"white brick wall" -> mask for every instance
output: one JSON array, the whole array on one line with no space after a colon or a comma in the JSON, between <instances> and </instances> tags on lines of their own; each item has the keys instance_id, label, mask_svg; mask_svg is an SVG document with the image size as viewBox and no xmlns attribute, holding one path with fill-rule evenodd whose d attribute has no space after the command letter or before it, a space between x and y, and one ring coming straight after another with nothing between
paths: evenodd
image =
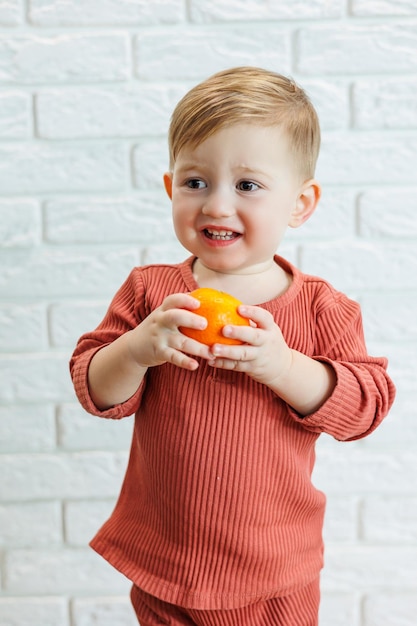
<instances>
[{"instance_id":1,"label":"white brick wall","mask_svg":"<svg viewBox=\"0 0 417 626\"><path fill-rule=\"evenodd\" d=\"M86 415L76 403L68 373L68 360L77 337L100 320L111 296L135 263L181 260L185 254L173 235L168 202L162 190L161 177L167 165L166 134L172 106L191 85L222 67L248 63L293 75L308 90L321 116L324 141L317 174L326 187L320 208L303 230L291 231L281 250L305 271L323 275L361 302L370 350L390 357L390 371L398 387L398 398L390 417L370 439L343 445L324 436L318 445L315 483L329 495L325 527L326 553L320 626L416 626L417 605L417 412L415 398L417 387L417 0L213 0L4 0L0 4L0 626L133 626L135 622L128 600L128 582L86 547L89 539L114 506L126 463L132 421L105 422Z\"/></svg>"}]
</instances>

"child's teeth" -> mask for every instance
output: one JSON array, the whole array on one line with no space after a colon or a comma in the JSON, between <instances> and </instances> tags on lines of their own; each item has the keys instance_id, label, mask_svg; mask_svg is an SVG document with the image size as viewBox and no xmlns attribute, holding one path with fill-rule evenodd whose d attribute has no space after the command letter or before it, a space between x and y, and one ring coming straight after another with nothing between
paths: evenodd
<instances>
[{"instance_id":1,"label":"child's teeth","mask_svg":"<svg viewBox=\"0 0 417 626\"><path fill-rule=\"evenodd\" d=\"M209 229L207 229L207 231L211 236L212 238L223 239L227 239L232 237L233 235L233 231L229 231L223 230L217 231Z\"/></svg>"}]
</instances>

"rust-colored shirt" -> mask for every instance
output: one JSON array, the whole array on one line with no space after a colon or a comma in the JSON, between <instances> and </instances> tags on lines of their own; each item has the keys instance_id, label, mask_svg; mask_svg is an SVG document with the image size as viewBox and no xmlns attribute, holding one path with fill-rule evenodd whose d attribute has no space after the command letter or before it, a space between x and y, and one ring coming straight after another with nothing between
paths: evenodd
<instances>
[{"instance_id":1,"label":"rust-colored shirt","mask_svg":"<svg viewBox=\"0 0 417 626\"><path fill-rule=\"evenodd\" d=\"M197 287L192 272L192 257L179 265L155 265L134 269L114 298L105 317L96 330L81 336L71 361L71 371L78 398L86 410L102 417L119 418L136 413L130 459L115 511L90 543L94 549L142 589L168 602L196 609L235 608L259 600L291 593L317 577L322 566L322 526L326 497L312 485L311 476L315 458L315 442L322 431L340 440L358 439L370 433L386 415L394 397L394 386L386 374L387 359L369 357L364 344L360 307L320 278L305 275L278 256L275 261L293 276L292 284L282 296L260 305L271 312L289 346L317 360L332 364L338 380L333 393L318 411L303 418L271 391L243 373L213 369L203 361L193 373L168 364L149 369L137 393L125 403L100 412L89 397L86 373L94 352L136 326L171 293L191 291Z\"/></svg>"}]
</instances>

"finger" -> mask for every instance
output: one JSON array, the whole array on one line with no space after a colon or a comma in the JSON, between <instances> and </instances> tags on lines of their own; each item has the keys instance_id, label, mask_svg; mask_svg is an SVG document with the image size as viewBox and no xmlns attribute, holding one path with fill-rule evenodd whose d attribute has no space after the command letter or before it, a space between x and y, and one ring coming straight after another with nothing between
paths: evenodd
<instances>
[{"instance_id":1,"label":"finger","mask_svg":"<svg viewBox=\"0 0 417 626\"><path fill-rule=\"evenodd\" d=\"M194 310L199 308L200 304L199 300L186 293L175 293L177 294L172 294L166 297L161 306L161 310L166 311L177 308L180 309L185 309Z\"/></svg>"},{"instance_id":2,"label":"finger","mask_svg":"<svg viewBox=\"0 0 417 626\"><path fill-rule=\"evenodd\" d=\"M213 356L229 361L234 361L242 363L253 360L255 353L254 349L250 345L246 344L238 346L215 343L211 348L211 352Z\"/></svg>"},{"instance_id":3,"label":"finger","mask_svg":"<svg viewBox=\"0 0 417 626\"><path fill-rule=\"evenodd\" d=\"M256 326L225 325L222 330L222 334L229 339L233 339L242 343L243 344L259 345L261 338L260 334ZM221 345L229 345L227 344L218 344Z\"/></svg>"},{"instance_id":4,"label":"finger","mask_svg":"<svg viewBox=\"0 0 417 626\"><path fill-rule=\"evenodd\" d=\"M249 370L249 362L235 359L227 359L216 357L208 361L208 364L212 367L219 369L237 371L241 372L245 372Z\"/></svg>"},{"instance_id":5,"label":"finger","mask_svg":"<svg viewBox=\"0 0 417 626\"><path fill-rule=\"evenodd\" d=\"M199 357L208 360L213 356L208 346L185 336L178 332L176 335L172 335L169 339L169 343L165 347L160 353L160 357L163 362L168 362L187 369L196 369L200 363L193 357Z\"/></svg>"},{"instance_id":6,"label":"finger","mask_svg":"<svg viewBox=\"0 0 417 626\"><path fill-rule=\"evenodd\" d=\"M202 358L207 360L212 359L213 355L209 346L198 341L194 339L186 337L185 335L182 335L182 339L180 339L179 344L177 349L190 355Z\"/></svg>"},{"instance_id":7,"label":"finger","mask_svg":"<svg viewBox=\"0 0 417 626\"><path fill-rule=\"evenodd\" d=\"M260 327L264 329L268 329L272 327L275 323L275 322L271 313L265 309L259 306L249 305L239 305L238 310L239 314L248 319L254 322L256 326Z\"/></svg>"},{"instance_id":8,"label":"finger","mask_svg":"<svg viewBox=\"0 0 417 626\"><path fill-rule=\"evenodd\" d=\"M166 362L181 368L192 371L196 370L199 366L198 361L180 351L173 349L168 349L165 356L166 358Z\"/></svg>"},{"instance_id":9,"label":"finger","mask_svg":"<svg viewBox=\"0 0 417 626\"><path fill-rule=\"evenodd\" d=\"M203 331L207 326L208 323L206 318L186 309L175 308L173 309L169 309L163 313L165 326L171 329L176 329L180 327L185 327Z\"/></svg>"}]
</instances>

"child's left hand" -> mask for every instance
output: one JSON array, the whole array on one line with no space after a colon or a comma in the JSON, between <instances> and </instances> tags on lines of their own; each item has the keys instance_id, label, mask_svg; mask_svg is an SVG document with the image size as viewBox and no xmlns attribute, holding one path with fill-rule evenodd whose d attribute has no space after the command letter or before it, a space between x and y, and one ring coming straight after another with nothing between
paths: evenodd
<instances>
[{"instance_id":1,"label":"child's left hand","mask_svg":"<svg viewBox=\"0 0 417 626\"><path fill-rule=\"evenodd\" d=\"M292 361L292 352L286 343L280 329L269 312L259 306L241 305L238 310L241 315L253 321L257 326L234 326L228 325L223 328L223 335L242 341L243 345L214 344L211 349L214 358L209 361L209 365L218 368L243 372L250 376L255 380L270 387L275 387L281 378L287 374L290 369Z\"/></svg>"}]
</instances>

